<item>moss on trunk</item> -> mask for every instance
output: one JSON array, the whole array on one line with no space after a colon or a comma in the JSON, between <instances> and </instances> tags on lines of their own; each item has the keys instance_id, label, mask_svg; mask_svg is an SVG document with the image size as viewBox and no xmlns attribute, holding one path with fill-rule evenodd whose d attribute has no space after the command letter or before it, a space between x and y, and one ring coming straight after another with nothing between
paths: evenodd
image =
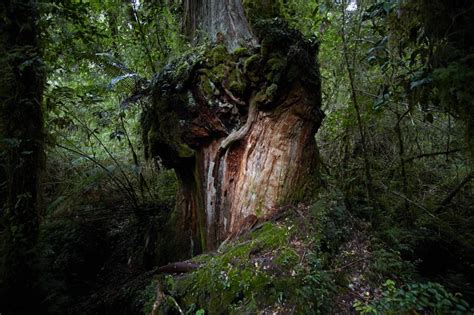
<instances>
[{"instance_id":1,"label":"moss on trunk","mask_svg":"<svg viewBox=\"0 0 474 315\"><path fill-rule=\"evenodd\" d=\"M226 239L240 234L256 218L261 221L273 215L277 206L303 198L311 184L317 161L314 136L324 115L320 110L320 79L316 61L317 43L308 40L280 19L262 19L254 24L254 32L262 38L260 47L254 48L242 47L231 52L222 44L215 44L204 49L200 48L172 62L153 78L149 91L150 105L143 115L143 138L148 156L161 159L165 166L176 170L182 186L178 202L180 204L177 235L184 235L182 243L194 248L194 253L213 248Z\"/></svg>"}]
</instances>

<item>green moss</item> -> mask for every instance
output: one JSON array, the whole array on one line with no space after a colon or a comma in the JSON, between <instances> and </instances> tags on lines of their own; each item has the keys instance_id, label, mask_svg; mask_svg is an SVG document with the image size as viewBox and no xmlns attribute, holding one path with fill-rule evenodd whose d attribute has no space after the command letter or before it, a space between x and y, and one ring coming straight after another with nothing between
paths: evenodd
<instances>
[{"instance_id":1,"label":"green moss","mask_svg":"<svg viewBox=\"0 0 474 315\"><path fill-rule=\"evenodd\" d=\"M255 99L255 100L258 106L266 105L270 103L273 99L272 91L273 87L270 91L269 90L270 94L267 93L267 89L270 87L264 87L256 94Z\"/></svg>"},{"instance_id":2,"label":"green moss","mask_svg":"<svg viewBox=\"0 0 474 315\"><path fill-rule=\"evenodd\" d=\"M214 93L215 88L214 84L210 81L207 75L201 75L199 78L199 85L201 90L206 98L210 98Z\"/></svg>"},{"instance_id":3,"label":"green moss","mask_svg":"<svg viewBox=\"0 0 474 315\"><path fill-rule=\"evenodd\" d=\"M273 57L267 61L267 67L268 67L270 71L274 71L274 72L278 71L282 71L285 68L286 64L286 60L283 59L278 57Z\"/></svg>"},{"instance_id":4,"label":"green moss","mask_svg":"<svg viewBox=\"0 0 474 315\"><path fill-rule=\"evenodd\" d=\"M251 56L244 61L244 73L250 81L255 83L261 80L262 79L261 72L261 67L262 57L260 54L256 54Z\"/></svg>"},{"instance_id":5,"label":"green moss","mask_svg":"<svg viewBox=\"0 0 474 315\"><path fill-rule=\"evenodd\" d=\"M247 87L246 81L242 73L238 67L234 67L234 68L230 75L229 76L229 80L228 87L230 91L239 95L243 95L244 94Z\"/></svg>"},{"instance_id":6,"label":"green moss","mask_svg":"<svg viewBox=\"0 0 474 315\"><path fill-rule=\"evenodd\" d=\"M279 14L280 1L263 1L245 1L246 9L252 8L255 14L262 18L252 27L262 39L260 53L241 47L231 54L222 44L199 51L195 51L175 60L163 68L152 80L150 90L153 97L153 103L150 110L146 111L143 120L144 134L143 138L148 157L160 155L166 167L173 167L179 158L190 158L194 154L185 141L181 121L189 121L189 114L196 105L196 101L190 92L191 88L198 85L209 105L215 104L214 100L220 97L224 86L245 102L250 88L256 91L259 105L269 105L296 81L301 81L309 93L314 95L315 104L320 102L318 70L311 70L315 67L314 50L309 41L305 40L300 33L292 29L281 19L265 19Z\"/></svg>"},{"instance_id":7,"label":"green moss","mask_svg":"<svg viewBox=\"0 0 474 315\"><path fill-rule=\"evenodd\" d=\"M265 66L265 77L267 81L276 83L280 81L281 77L281 74L285 71L287 63L286 58L278 57L273 57L268 60Z\"/></svg>"},{"instance_id":8,"label":"green moss","mask_svg":"<svg viewBox=\"0 0 474 315\"><path fill-rule=\"evenodd\" d=\"M212 67L214 67L226 62L227 61L229 57L229 53L224 45L218 45L206 52L206 57L208 65Z\"/></svg>"},{"instance_id":9,"label":"green moss","mask_svg":"<svg viewBox=\"0 0 474 315\"><path fill-rule=\"evenodd\" d=\"M183 143L178 143L177 148L178 146L178 157L183 158L188 158L194 156L195 151L185 144Z\"/></svg>"},{"instance_id":10,"label":"green moss","mask_svg":"<svg viewBox=\"0 0 474 315\"><path fill-rule=\"evenodd\" d=\"M199 270L176 279L172 286L168 285L168 292L178 300L180 305L190 309L202 308L211 314L227 313L234 314L248 313L276 303L281 296L281 292L288 291L288 283L295 291L297 287L295 281L289 273L287 278L275 280L275 273L267 268L271 263L266 268L260 260L252 260L254 253L275 253L279 266L287 266L297 260L292 256L293 252L288 247L289 241L293 231L286 226L269 223L265 223L261 228L245 237L239 242L226 245L220 249L220 255L205 255L194 258L194 261L203 265ZM281 258L278 256L281 248Z\"/></svg>"},{"instance_id":11,"label":"green moss","mask_svg":"<svg viewBox=\"0 0 474 315\"><path fill-rule=\"evenodd\" d=\"M273 82L266 90L266 95L267 95L269 99L273 99L277 94L278 89L278 85L274 83Z\"/></svg>"},{"instance_id":12,"label":"green moss","mask_svg":"<svg viewBox=\"0 0 474 315\"><path fill-rule=\"evenodd\" d=\"M255 231L242 236L236 241L223 244L217 252L195 257L193 261L200 264L200 268L194 272L176 277L172 281L165 279L161 281L165 294L173 297L185 313L193 314L200 309L205 310L206 314L245 314L278 311L300 314L328 314L332 303L332 290L335 286L333 279L325 269L323 254L319 252L318 239L311 236L316 232L310 226L309 230L301 227L307 223L306 218L302 220L299 216L290 217L278 223L267 222Z\"/></svg>"},{"instance_id":13,"label":"green moss","mask_svg":"<svg viewBox=\"0 0 474 315\"><path fill-rule=\"evenodd\" d=\"M291 268L296 266L300 258L298 254L296 253L294 249L287 247L281 249L278 256L274 259L274 263L282 267Z\"/></svg>"},{"instance_id":14,"label":"green moss","mask_svg":"<svg viewBox=\"0 0 474 315\"><path fill-rule=\"evenodd\" d=\"M255 66L255 64L261 61L261 55L257 54L255 54L246 59L244 63L244 73L247 73L251 71L251 68Z\"/></svg>"},{"instance_id":15,"label":"green moss","mask_svg":"<svg viewBox=\"0 0 474 315\"><path fill-rule=\"evenodd\" d=\"M247 54L248 54L248 49L245 47L238 47L233 51L233 55L238 58L243 56Z\"/></svg>"},{"instance_id":16,"label":"green moss","mask_svg":"<svg viewBox=\"0 0 474 315\"><path fill-rule=\"evenodd\" d=\"M214 67L210 70L209 76L212 81L217 83L219 84L226 78L228 73L229 73L229 67L227 64L221 63Z\"/></svg>"},{"instance_id":17,"label":"green moss","mask_svg":"<svg viewBox=\"0 0 474 315\"><path fill-rule=\"evenodd\" d=\"M242 82L236 81L232 81L229 86L229 90L234 93L239 95L243 95L245 93L247 86L242 80Z\"/></svg>"}]
</instances>

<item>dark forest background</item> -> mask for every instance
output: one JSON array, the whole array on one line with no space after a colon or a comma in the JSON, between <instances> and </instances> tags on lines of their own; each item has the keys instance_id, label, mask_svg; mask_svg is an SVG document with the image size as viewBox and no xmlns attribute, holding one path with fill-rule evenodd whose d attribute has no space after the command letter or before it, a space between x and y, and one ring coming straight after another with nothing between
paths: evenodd
<instances>
[{"instance_id":1,"label":"dark forest background","mask_svg":"<svg viewBox=\"0 0 474 315\"><path fill-rule=\"evenodd\" d=\"M473 186L474 124L474 2L467 0L397 0L367 1L291 0L279 1L279 18L319 45L324 120L316 136L319 158L318 187L299 209L291 224L306 233L297 255L262 232L263 244L282 254L282 266L296 271L300 280L277 285L278 275L261 285L253 275L240 274L238 293L216 297L211 288L236 284L219 278L228 263L226 256L201 258L206 267L186 284L156 271L160 266L189 258L189 253L177 252L171 225L178 187L175 171L164 168L159 159L145 158L141 114L149 106L142 94L169 62L185 54L208 48L208 40L192 46L182 30L183 8L180 1L136 0L87 1L83 0L49 1L5 0L0 5L0 314L62 314L149 313L155 300L156 283L166 283L161 287L169 302L168 313L208 314L265 312L267 305L281 305L280 313L443 314L471 314L474 300L474 193ZM207 298L191 298L188 291L203 292Z\"/></svg>"}]
</instances>

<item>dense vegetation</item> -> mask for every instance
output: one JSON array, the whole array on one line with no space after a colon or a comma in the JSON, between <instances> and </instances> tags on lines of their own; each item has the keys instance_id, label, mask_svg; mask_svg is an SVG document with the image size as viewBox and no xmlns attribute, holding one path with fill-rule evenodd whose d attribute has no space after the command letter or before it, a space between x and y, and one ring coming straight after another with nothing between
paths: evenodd
<instances>
[{"instance_id":1,"label":"dense vegetation","mask_svg":"<svg viewBox=\"0 0 474 315\"><path fill-rule=\"evenodd\" d=\"M180 1L78 1L48 1L6 0L0 4L0 314L91 314L102 313L227 314L271 313L284 314L472 314L474 301L474 167L474 3L468 0L382 0L332 1L328 0L242 1L255 30L266 20L262 43L255 49L241 46L232 52L201 34L192 41L183 28L185 10ZM201 253L206 248L178 229L181 185L173 168L177 158L194 154L182 141L181 117L189 117L188 110L174 117L172 101L164 111L156 111L156 88L183 91L194 83L189 78L196 68L209 97L216 96L216 84L230 76L229 97L244 100L256 85L260 90L262 104L288 88L291 81L302 77L321 82L322 111L326 114L316 136L318 161L314 166L314 184L290 203L281 204L278 215L250 224L243 233L225 241L214 251ZM321 69L283 66L290 63L287 50L299 46L311 51ZM169 126L149 136L156 120ZM181 273L169 271L172 262L183 262ZM162 152L170 146L177 153L166 158ZM225 63L237 69L229 74L220 66ZM313 102L320 97L317 90L312 92ZM270 54L266 65L260 60Z\"/></svg>"}]
</instances>

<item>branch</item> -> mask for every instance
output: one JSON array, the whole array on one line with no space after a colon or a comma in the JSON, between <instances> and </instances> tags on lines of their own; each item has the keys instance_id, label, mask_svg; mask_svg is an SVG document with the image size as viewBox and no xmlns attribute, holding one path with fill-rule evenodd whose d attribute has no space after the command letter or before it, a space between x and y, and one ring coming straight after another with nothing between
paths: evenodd
<instances>
[{"instance_id":1,"label":"branch","mask_svg":"<svg viewBox=\"0 0 474 315\"><path fill-rule=\"evenodd\" d=\"M128 186L129 194L131 196L131 200L134 206L138 211L139 205L138 199L136 195L135 190L127 175L123 169L122 165L119 162L110 151L107 147L96 134L94 130L93 130L84 122L76 116L70 112L64 111L65 114L69 115L73 118L80 124L88 131L90 135L92 135L107 154L114 162L117 166L119 170L122 174L125 181Z\"/></svg>"},{"instance_id":2,"label":"branch","mask_svg":"<svg viewBox=\"0 0 474 315\"><path fill-rule=\"evenodd\" d=\"M236 104L244 106L245 104L245 102L241 100L234 96L232 92L224 87L223 89L226 94L231 98L231 100L235 102Z\"/></svg>"},{"instance_id":3,"label":"branch","mask_svg":"<svg viewBox=\"0 0 474 315\"><path fill-rule=\"evenodd\" d=\"M343 55L345 62L349 81L350 85L350 93L352 102L356 113L357 123L359 133L362 145L362 149L364 163L364 167L366 180L365 184L366 188L367 198L369 202L375 200L372 189L373 189L372 175L371 172L371 164L369 160L367 145L366 133L363 125L361 111L357 98L355 80L354 76L353 69L354 64L351 65L349 58L349 51L347 39L346 27L346 0L342 0L342 41Z\"/></svg>"},{"instance_id":4,"label":"branch","mask_svg":"<svg viewBox=\"0 0 474 315\"><path fill-rule=\"evenodd\" d=\"M132 196L124 183L118 178L106 167L98 161L97 160L82 152L78 150L67 147L57 143L56 146L63 149L71 152L81 156L87 159L95 164L105 171L107 175L111 178L112 181L114 181L118 188L124 192L125 194L129 196L130 200L135 207L135 201L134 196Z\"/></svg>"},{"instance_id":5,"label":"branch","mask_svg":"<svg viewBox=\"0 0 474 315\"><path fill-rule=\"evenodd\" d=\"M352 261L340 267L336 267L332 269L326 271L329 272L340 272L345 269L349 267L362 261L365 261L370 259L371 257L370 258L371 253L369 253L369 257L363 257Z\"/></svg>"},{"instance_id":6,"label":"branch","mask_svg":"<svg viewBox=\"0 0 474 315\"><path fill-rule=\"evenodd\" d=\"M401 122L406 115L410 113L411 108L410 107L400 116L399 117L396 124L396 127L399 127ZM398 113L397 114L398 116Z\"/></svg>"},{"instance_id":7,"label":"branch","mask_svg":"<svg viewBox=\"0 0 474 315\"><path fill-rule=\"evenodd\" d=\"M436 220L440 222L443 222L440 218L435 215L425 207L421 205L410 199L404 195L396 191L393 191L383 184L381 184L384 189L389 192L396 196L397 196L412 204L422 210L426 213L431 217Z\"/></svg>"},{"instance_id":8,"label":"branch","mask_svg":"<svg viewBox=\"0 0 474 315\"><path fill-rule=\"evenodd\" d=\"M411 162L414 160L426 157L428 157L440 155L444 155L454 153L460 151L464 149L451 149L453 150L442 151L427 153L422 154L403 160L406 162Z\"/></svg>"},{"instance_id":9,"label":"branch","mask_svg":"<svg viewBox=\"0 0 474 315\"><path fill-rule=\"evenodd\" d=\"M436 210L437 211L443 210L441 209L445 207L446 207L457 194L466 184L470 182L470 180L474 177L474 173L470 173L467 177L463 179L459 185L443 200Z\"/></svg>"}]
</instances>

